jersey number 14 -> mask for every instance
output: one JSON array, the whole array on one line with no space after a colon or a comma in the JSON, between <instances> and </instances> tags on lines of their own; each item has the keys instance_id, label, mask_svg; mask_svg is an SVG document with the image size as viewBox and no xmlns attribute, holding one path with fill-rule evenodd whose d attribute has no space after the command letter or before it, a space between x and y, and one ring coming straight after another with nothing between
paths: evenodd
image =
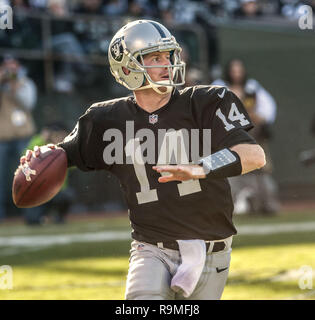
<instances>
[{"instance_id":1,"label":"jersey number 14","mask_svg":"<svg viewBox=\"0 0 315 320\"><path fill-rule=\"evenodd\" d=\"M244 114L239 112L239 111L235 103L232 103L231 108L229 112L228 119L233 122L238 121L239 121L240 125L243 126L250 124L248 123L250 122L246 119ZM216 114L222 121L224 125L225 130L228 131L235 128L235 126L231 123L228 122L225 116L222 112L220 108L218 108L216 112Z\"/></svg>"},{"instance_id":2,"label":"jersey number 14","mask_svg":"<svg viewBox=\"0 0 315 320\"><path fill-rule=\"evenodd\" d=\"M140 185L140 192L136 193L138 204L148 203L149 202L158 201L157 189L150 189L149 181L146 170L144 161L142 155L139 138L129 140L125 147L125 151L126 155L131 157L137 179ZM180 196L184 196L190 194L201 191L200 181L197 179L193 180L189 180L178 183L177 187ZM161 164L160 159L165 160L167 151L166 146L170 146L167 141L169 141L177 137L182 137L180 130L178 131L167 132L164 137L161 149L159 155L159 159L157 164ZM170 154L175 150L170 150L169 154ZM186 158L186 164L188 161ZM166 172L161 174L167 174Z\"/></svg>"}]
</instances>

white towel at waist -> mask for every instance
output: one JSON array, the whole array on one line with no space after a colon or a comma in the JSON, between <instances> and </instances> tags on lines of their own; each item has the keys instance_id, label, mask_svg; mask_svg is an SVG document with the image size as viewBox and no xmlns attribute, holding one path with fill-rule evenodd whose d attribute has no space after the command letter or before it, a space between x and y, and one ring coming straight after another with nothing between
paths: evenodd
<instances>
[{"instance_id":1,"label":"white towel at waist","mask_svg":"<svg viewBox=\"0 0 315 320\"><path fill-rule=\"evenodd\" d=\"M206 256L206 245L204 240L197 240L177 240L181 257L182 262L179 266L175 274L172 279L171 284L171 289L176 292L183 291L183 296L187 298L191 295L195 288L198 282L205 264Z\"/></svg>"}]
</instances>

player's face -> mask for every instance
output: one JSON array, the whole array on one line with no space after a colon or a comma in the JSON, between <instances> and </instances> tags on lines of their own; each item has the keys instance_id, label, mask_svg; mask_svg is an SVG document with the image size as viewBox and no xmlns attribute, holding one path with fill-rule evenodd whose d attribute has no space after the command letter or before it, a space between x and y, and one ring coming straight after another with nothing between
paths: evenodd
<instances>
[{"instance_id":1,"label":"player's face","mask_svg":"<svg viewBox=\"0 0 315 320\"><path fill-rule=\"evenodd\" d=\"M143 61L145 66L166 66L165 68L158 67L156 68L148 68L147 71L149 75L153 81L158 81L169 80L169 74L167 66L171 64L170 57L170 52L153 52L144 56Z\"/></svg>"}]
</instances>

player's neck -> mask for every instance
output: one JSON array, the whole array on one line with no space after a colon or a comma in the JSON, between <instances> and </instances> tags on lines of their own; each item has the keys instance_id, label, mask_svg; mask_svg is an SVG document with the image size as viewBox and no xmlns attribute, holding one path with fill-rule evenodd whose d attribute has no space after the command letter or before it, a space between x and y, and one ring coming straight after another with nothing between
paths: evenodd
<instances>
[{"instance_id":1,"label":"player's neck","mask_svg":"<svg viewBox=\"0 0 315 320\"><path fill-rule=\"evenodd\" d=\"M152 89L146 89L148 90L134 91L134 93L135 99L139 107L150 113L151 113L159 109L168 103L171 97L171 93L165 94L160 94L156 92Z\"/></svg>"}]
</instances>

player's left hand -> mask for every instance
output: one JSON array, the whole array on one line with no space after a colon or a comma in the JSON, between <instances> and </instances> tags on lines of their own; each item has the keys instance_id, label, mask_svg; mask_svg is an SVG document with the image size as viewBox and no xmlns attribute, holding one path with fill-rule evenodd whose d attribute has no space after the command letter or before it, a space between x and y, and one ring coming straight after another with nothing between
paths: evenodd
<instances>
[{"instance_id":1,"label":"player's left hand","mask_svg":"<svg viewBox=\"0 0 315 320\"><path fill-rule=\"evenodd\" d=\"M29 162L31 160L32 156L37 157L39 157L41 153L40 147L39 146L35 146L34 149L34 151L30 150L27 150L25 155L23 155L20 159L20 164L23 165L24 165L25 162ZM50 148L50 149L54 149L57 147L53 144L47 144L46 146Z\"/></svg>"},{"instance_id":2,"label":"player's left hand","mask_svg":"<svg viewBox=\"0 0 315 320\"><path fill-rule=\"evenodd\" d=\"M152 168L156 171L160 173L164 172L168 172L169 174L170 175L165 175L160 177L158 180L160 183L164 183L172 181L184 181L194 179L201 179L206 177L203 167L202 167L198 165L162 165L158 166L153 166Z\"/></svg>"}]
</instances>

